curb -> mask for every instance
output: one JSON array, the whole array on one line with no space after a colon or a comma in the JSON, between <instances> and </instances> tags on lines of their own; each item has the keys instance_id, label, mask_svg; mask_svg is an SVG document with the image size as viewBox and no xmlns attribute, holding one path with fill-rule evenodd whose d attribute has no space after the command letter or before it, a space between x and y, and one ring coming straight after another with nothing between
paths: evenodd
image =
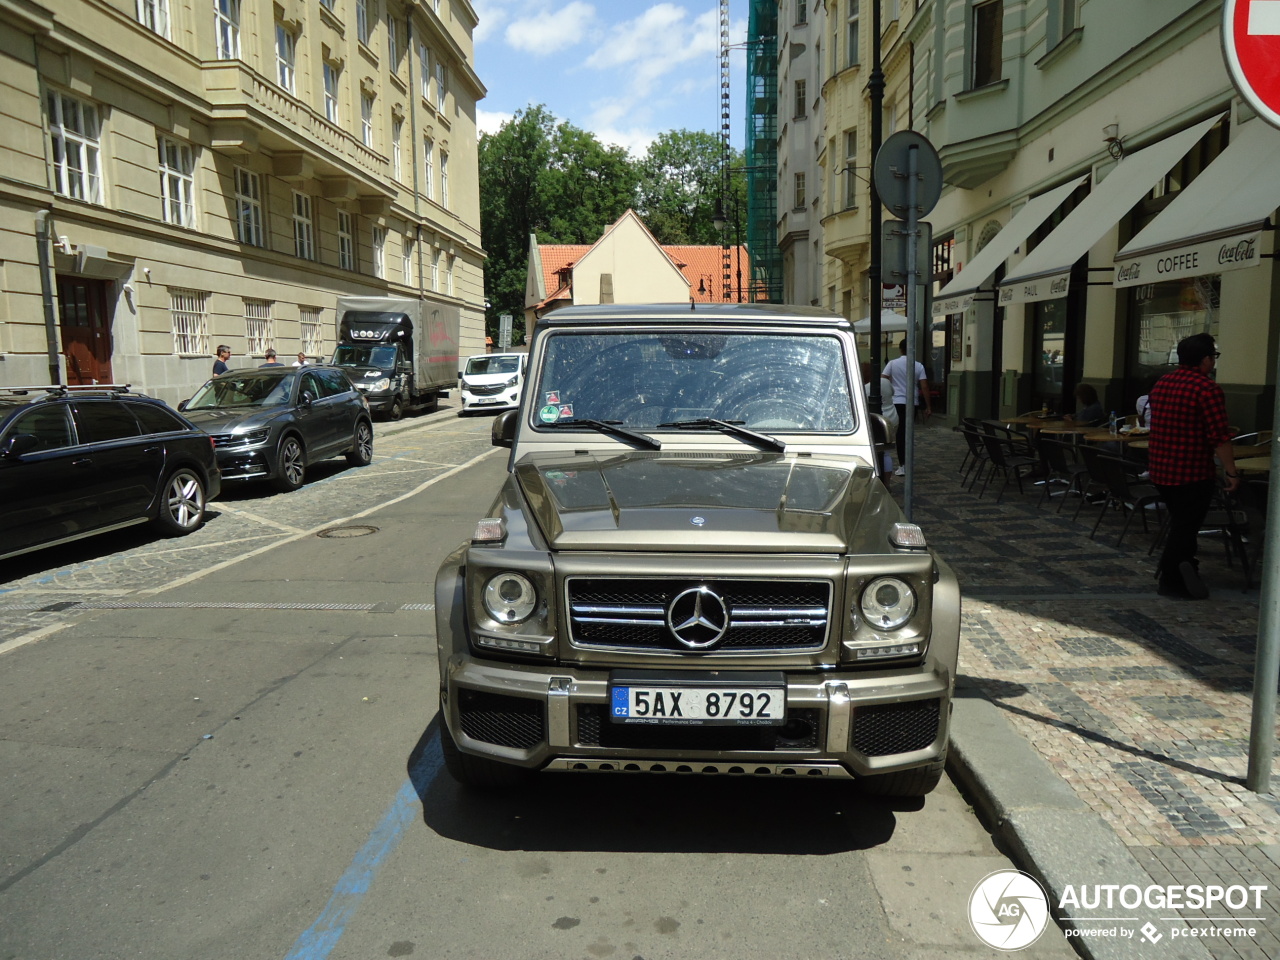
<instances>
[{"instance_id":1,"label":"curb","mask_svg":"<svg viewBox=\"0 0 1280 960\"><path fill-rule=\"evenodd\" d=\"M1067 886L1100 883L1147 887L1154 882L1104 820L1090 809L1011 725L999 707L974 687L956 684L947 770L973 803L982 821L1019 867L1037 878L1050 896L1050 910L1065 929L1087 930L1098 922L1055 907ZM1068 939L1087 960L1151 960L1152 945L1133 939L1080 934ZM1170 939L1158 946L1161 959L1210 960L1211 955L1199 941L1191 938Z\"/></svg>"}]
</instances>

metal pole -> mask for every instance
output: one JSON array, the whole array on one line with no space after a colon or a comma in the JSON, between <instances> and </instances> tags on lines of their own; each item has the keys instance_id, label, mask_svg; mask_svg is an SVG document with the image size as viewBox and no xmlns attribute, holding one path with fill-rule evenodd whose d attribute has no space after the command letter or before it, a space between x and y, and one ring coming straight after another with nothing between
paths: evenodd
<instances>
[{"instance_id":1,"label":"metal pole","mask_svg":"<svg viewBox=\"0 0 1280 960\"><path fill-rule=\"evenodd\" d=\"M917 285L916 254L918 239L917 189L918 183L918 148L913 145L908 150L907 183L906 197L907 201L907 323L906 340L907 344L906 365L907 382L905 415L906 419L905 445L906 465L904 492L904 515L909 522L912 518L912 509L914 466L914 430L916 399L919 384L914 372L916 352L916 323Z\"/></svg>"},{"instance_id":2,"label":"metal pole","mask_svg":"<svg viewBox=\"0 0 1280 960\"><path fill-rule=\"evenodd\" d=\"M57 385L61 383L58 343L58 322L54 303L49 250L49 211L41 210L35 218L35 233L45 327L50 385Z\"/></svg>"},{"instance_id":3,"label":"metal pole","mask_svg":"<svg viewBox=\"0 0 1280 960\"><path fill-rule=\"evenodd\" d=\"M873 176L870 180L869 200L870 206L869 271L870 289L870 360L872 371L868 409L878 413L882 408L880 373L883 369L881 319L883 307L883 293L881 251L882 207ZM872 68L869 78L871 121L871 156L874 162L882 144L882 109L885 85L881 59L881 0L875 0L872 4Z\"/></svg>"},{"instance_id":4,"label":"metal pole","mask_svg":"<svg viewBox=\"0 0 1280 960\"><path fill-rule=\"evenodd\" d=\"M1256 646L1249 755L1246 785L1249 790L1258 793L1268 793L1274 748L1278 674L1280 670L1280 543L1273 523L1265 529L1263 551L1263 569L1260 587L1258 633ZM1270 483L1267 498L1268 517L1280 518L1280 485ZM1271 476L1280 476L1280 447L1272 443ZM1280 394L1277 394L1273 412L1273 423L1280 424Z\"/></svg>"}]
</instances>

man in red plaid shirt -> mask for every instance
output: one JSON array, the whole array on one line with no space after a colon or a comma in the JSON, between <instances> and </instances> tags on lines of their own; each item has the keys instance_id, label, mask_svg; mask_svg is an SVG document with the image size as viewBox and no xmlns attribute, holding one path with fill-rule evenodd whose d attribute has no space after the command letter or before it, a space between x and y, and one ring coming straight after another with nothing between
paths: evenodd
<instances>
[{"instance_id":1,"label":"man in red plaid shirt","mask_svg":"<svg viewBox=\"0 0 1280 960\"><path fill-rule=\"evenodd\" d=\"M1204 600L1209 592L1198 572L1197 535L1209 508L1217 478L1215 454L1225 470L1228 491L1234 491L1240 484L1234 461L1223 390L1210 377L1218 355L1213 338L1208 334L1197 334L1181 340L1176 347L1180 367L1160 379L1150 393L1149 474L1169 509L1170 521L1158 572L1160 595Z\"/></svg>"}]
</instances>

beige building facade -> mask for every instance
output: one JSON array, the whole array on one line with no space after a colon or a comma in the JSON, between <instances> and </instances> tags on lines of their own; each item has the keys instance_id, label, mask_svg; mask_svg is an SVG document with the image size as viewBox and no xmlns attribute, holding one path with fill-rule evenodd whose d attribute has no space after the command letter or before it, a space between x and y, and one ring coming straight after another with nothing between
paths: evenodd
<instances>
[{"instance_id":1,"label":"beige building facade","mask_svg":"<svg viewBox=\"0 0 1280 960\"><path fill-rule=\"evenodd\" d=\"M116 382L176 403L208 377L216 345L230 345L233 366L255 366L268 348L321 360L333 353L338 296L416 296L461 312L460 355L484 351L483 256L479 227L476 104L486 92L472 65L476 13L468 0L322 0L318 2L251 0L51 0L43 4L0 0L0 85L4 89L0 144L0 385Z\"/></svg>"}]
</instances>

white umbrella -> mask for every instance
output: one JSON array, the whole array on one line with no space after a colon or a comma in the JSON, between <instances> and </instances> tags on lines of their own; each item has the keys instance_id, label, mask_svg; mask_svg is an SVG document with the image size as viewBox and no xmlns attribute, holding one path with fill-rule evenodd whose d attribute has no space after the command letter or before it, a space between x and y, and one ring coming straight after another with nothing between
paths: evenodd
<instances>
[{"instance_id":1,"label":"white umbrella","mask_svg":"<svg viewBox=\"0 0 1280 960\"><path fill-rule=\"evenodd\" d=\"M882 334L893 333L902 333L907 331L909 327L908 317L888 309L882 310L880 328ZM854 331L861 334L867 334L871 332L871 319L869 316L853 323Z\"/></svg>"}]
</instances>

